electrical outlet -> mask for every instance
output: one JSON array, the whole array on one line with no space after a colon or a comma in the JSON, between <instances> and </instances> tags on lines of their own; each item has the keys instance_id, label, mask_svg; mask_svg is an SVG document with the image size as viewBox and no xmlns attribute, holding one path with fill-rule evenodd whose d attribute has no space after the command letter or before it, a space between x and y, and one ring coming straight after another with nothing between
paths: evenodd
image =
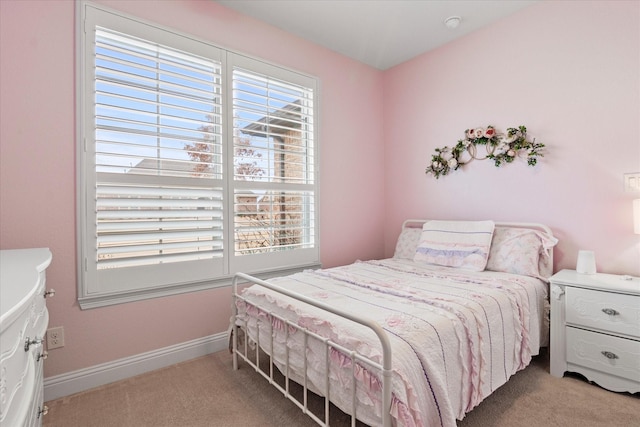
<instances>
[{"instance_id":1,"label":"electrical outlet","mask_svg":"<svg viewBox=\"0 0 640 427\"><path fill-rule=\"evenodd\" d=\"M54 327L47 330L47 349L49 350L62 347L64 346L64 330L62 326L58 327Z\"/></svg>"}]
</instances>

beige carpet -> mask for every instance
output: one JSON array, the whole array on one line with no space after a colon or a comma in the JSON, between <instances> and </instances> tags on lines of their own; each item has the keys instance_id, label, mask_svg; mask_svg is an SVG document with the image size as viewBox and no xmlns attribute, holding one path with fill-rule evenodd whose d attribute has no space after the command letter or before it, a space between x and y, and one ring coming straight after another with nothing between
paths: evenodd
<instances>
[{"instance_id":1,"label":"beige carpet","mask_svg":"<svg viewBox=\"0 0 640 427\"><path fill-rule=\"evenodd\" d=\"M246 365L242 365L239 371L232 371L230 353L223 351L71 396L48 402L49 412L44 418L44 427L98 427L115 426L119 427L168 426L192 427L209 426L258 426L271 427L296 426L304 427L317 425L274 389L265 380ZM546 353L535 358L531 366L513 376L509 382L496 391L458 423L460 427L483 426L502 426L506 427L533 426L619 427L640 426L640 396L608 392L577 377L554 378L548 374L548 357ZM331 426L349 426L349 418L333 408ZM322 407L320 400L314 398L314 406Z\"/></svg>"}]
</instances>

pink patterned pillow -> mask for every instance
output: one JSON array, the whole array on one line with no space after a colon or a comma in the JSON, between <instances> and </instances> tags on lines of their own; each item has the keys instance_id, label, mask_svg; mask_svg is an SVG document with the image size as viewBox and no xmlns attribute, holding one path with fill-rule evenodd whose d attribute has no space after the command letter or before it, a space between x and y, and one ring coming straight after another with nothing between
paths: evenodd
<instances>
[{"instance_id":1,"label":"pink patterned pillow","mask_svg":"<svg viewBox=\"0 0 640 427\"><path fill-rule=\"evenodd\" d=\"M420 238L422 232L422 228L403 228L399 237L398 238L394 254L394 258L402 259L406 259L413 260Z\"/></svg>"},{"instance_id":2,"label":"pink patterned pillow","mask_svg":"<svg viewBox=\"0 0 640 427\"><path fill-rule=\"evenodd\" d=\"M486 268L487 270L517 274L540 278L545 280L551 276L553 267L550 262L549 250L559 242L554 237L539 231L525 228L516 228L496 227Z\"/></svg>"}]
</instances>

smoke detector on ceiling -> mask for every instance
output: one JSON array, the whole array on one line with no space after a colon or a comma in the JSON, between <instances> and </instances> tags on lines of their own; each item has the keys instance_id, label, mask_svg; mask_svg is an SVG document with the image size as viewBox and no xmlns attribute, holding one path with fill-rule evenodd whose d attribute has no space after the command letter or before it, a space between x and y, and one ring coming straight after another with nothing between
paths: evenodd
<instances>
[{"instance_id":1,"label":"smoke detector on ceiling","mask_svg":"<svg viewBox=\"0 0 640 427\"><path fill-rule=\"evenodd\" d=\"M449 28L450 29L454 29L458 27L462 19L460 16L452 16L447 18L444 22L445 26Z\"/></svg>"}]
</instances>

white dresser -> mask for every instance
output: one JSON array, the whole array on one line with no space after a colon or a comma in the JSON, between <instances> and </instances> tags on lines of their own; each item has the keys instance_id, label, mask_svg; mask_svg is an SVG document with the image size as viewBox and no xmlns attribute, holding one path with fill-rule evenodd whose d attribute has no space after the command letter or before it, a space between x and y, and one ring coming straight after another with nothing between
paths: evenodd
<instances>
[{"instance_id":1,"label":"white dresser","mask_svg":"<svg viewBox=\"0 0 640 427\"><path fill-rule=\"evenodd\" d=\"M53 295L53 291L45 292L45 271L53 258L48 248L35 249L0 250L0 427L40 426L46 410L43 404L43 362L46 356L43 345L49 318L46 306L46 298Z\"/></svg>"},{"instance_id":2,"label":"white dresser","mask_svg":"<svg viewBox=\"0 0 640 427\"><path fill-rule=\"evenodd\" d=\"M550 371L553 376L562 377L566 371L580 373L588 379L609 390L620 392L640 393L640 278L607 274L580 274L572 270L562 270L551 277L551 300Z\"/></svg>"}]
</instances>

